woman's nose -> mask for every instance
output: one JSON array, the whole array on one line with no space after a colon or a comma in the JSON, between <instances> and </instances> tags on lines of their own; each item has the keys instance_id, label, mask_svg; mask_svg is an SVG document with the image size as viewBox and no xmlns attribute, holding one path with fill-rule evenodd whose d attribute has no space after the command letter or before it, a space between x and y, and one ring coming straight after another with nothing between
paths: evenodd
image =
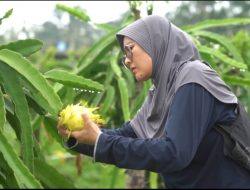
<instances>
[{"instance_id":1,"label":"woman's nose","mask_svg":"<svg viewBox=\"0 0 250 190\"><path fill-rule=\"evenodd\" d=\"M130 66L131 60L126 57L125 61L124 61L126 66L129 68Z\"/></svg>"}]
</instances>

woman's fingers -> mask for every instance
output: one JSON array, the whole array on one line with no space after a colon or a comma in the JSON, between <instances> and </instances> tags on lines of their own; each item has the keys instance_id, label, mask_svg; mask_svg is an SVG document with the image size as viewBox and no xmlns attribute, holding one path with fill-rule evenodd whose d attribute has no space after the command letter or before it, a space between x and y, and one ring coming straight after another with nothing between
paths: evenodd
<instances>
[{"instance_id":1,"label":"woman's fingers","mask_svg":"<svg viewBox=\"0 0 250 190\"><path fill-rule=\"evenodd\" d=\"M82 113L82 119L83 117L85 127L91 125L91 121L89 115L85 112Z\"/></svg>"},{"instance_id":2,"label":"woman's fingers","mask_svg":"<svg viewBox=\"0 0 250 190\"><path fill-rule=\"evenodd\" d=\"M100 131L100 130L97 124L94 123L90 118L88 113L87 112L83 112L85 113L82 113L82 118L84 121L84 125L82 129L71 131L68 130L65 126L58 124L57 128L58 132L58 134L62 136L63 138L68 139L70 136L75 138L78 142L83 143L90 144L94 144L97 136Z\"/></svg>"},{"instance_id":3,"label":"woman's fingers","mask_svg":"<svg viewBox=\"0 0 250 190\"><path fill-rule=\"evenodd\" d=\"M58 134L62 136L63 138L67 138L69 133L69 132L66 127L62 125L58 125L57 127L58 131Z\"/></svg>"}]
</instances>

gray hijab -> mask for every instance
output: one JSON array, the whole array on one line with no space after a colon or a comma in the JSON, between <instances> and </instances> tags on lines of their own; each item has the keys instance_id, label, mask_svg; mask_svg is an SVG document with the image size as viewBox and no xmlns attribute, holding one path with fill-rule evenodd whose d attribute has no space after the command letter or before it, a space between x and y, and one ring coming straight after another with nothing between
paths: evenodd
<instances>
[{"instance_id":1,"label":"gray hijab","mask_svg":"<svg viewBox=\"0 0 250 190\"><path fill-rule=\"evenodd\" d=\"M122 49L123 49L123 39L125 35L130 38L140 45L149 55L152 58L153 64L152 78L153 84L142 106L138 111L130 123L137 136L143 138L148 138L163 137L166 133L165 128L165 124L167 120L170 106L173 98L177 90L183 85L189 83L195 83L199 84L209 91L213 96L222 102L227 103L237 103L237 99L228 86L223 82L215 71L208 65L202 62L197 49L195 45L189 36L165 18L156 15L152 15L140 19L129 25L117 33L117 39Z\"/></svg>"}]
</instances>

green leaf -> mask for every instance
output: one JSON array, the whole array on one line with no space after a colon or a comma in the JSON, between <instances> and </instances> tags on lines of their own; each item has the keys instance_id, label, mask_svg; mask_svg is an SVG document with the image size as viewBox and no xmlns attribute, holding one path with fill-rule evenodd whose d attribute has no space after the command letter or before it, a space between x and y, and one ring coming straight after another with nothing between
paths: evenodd
<instances>
[{"instance_id":1,"label":"green leaf","mask_svg":"<svg viewBox=\"0 0 250 190\"><path fill-rule=\"evenodd\" d=\"M237 60L241 62L243 62L243 59L239 52L236 48L226 37L212 32L204 31L195 31L193 34L193 35L200 36L207 39L211 41L217 42L226 48L233 57Z\"/></svg>"},{"instance_id":2,"label":"green leaf","mask_svg":"<svg viewBox=\"0 0 250 190\"><path fill-rule=\"evenodd\" d=\"M88 79L85 78L81 76L79 76L73 73L68 73L70 72L62 70L58 70L54 69L56 70L51 70L45 73L44 76L46 78L57 82L62 84L70 86L76 88L84 89L97 90L103 91L104 89L103 85L98 82Z\"/></svg>"},{"instance_id":3,"label":"green leaf","mask_svg":"<svg viewBox=\"0 0 250 190\"><path fill-rule=\"evenodd\" d=\"M92 57L87 58L87 60L85 60L84 64L76 68L76 73L78 73L80 75L86 75L91 72L91 71L96 70L101 67L100 63L103 62L105 57L107 57L110 52L113 48L116 42L114 40L109 43L105 45L101 51L95 52L95 55ZM110 62L106 62L107 65Z\"/></svg>"},{"instance_id":4,"label":"green leaf","mask_svg":"<svg viewBox=\"0 0 250 190\"><path fill-rule=\"evenodd\" d=\"M16 114L15 116L12 111L8 106L6 109L6 119L11 126L15 132L15 134L17 138L17 140L21 141L21 129L20 124L17 117L16 118Z\"/></svg>"},{"instance_id":5,"label":"green leaf","mask_svg":"<svg viewBox=\"0 0 250 190\"><path fill-rule=\"evenodd\" d=\"M1 88L0 86L0 131L3 130L4 125L6 121L6 116L5 107L3 95Z\"/></svg>"},{"instance_id":6,"label":"green leaf","mask_svg":"<svg viewBox=\"0 0 250 190\"><path fill-rule=\"evenodd\" d=\"M136 97L131 104L132 105L133 105L131 109L131 116L134 116L138 110L142 105L144 101L146 96L147 96L149 89L152 85L152 81L150 80L146 80L148 81L144 81L143 84L143 88Z\"/></svg>"},{"instance_id":7,"label":"green leaf","mask_svg":"<svg viewBox=\"0 0 250 190\"><path fill-rule=\"evenodd\" d=\"M59 189L69 189L76 188L71 180L70 180L61 174L54 168L50 166L50 165L43 161L38 159L35 159L35 174L37 178L39 178L42 182L48 186L48 188Z\"/></svg>"},{"instance_id":8,"label":"green leaf","mask_svg":"<svg viewBox=\"0 0 250 190\"><path fill-rule=\"evenodd\" d=\"M92 69L90 68L98 67L98 63L100 63L107 54L113 52L111 52L115 46L118 46L118 43L115 37L116 34L119 30L133 21L133 16L132 18L131 14L128 14L125 18L122 23L119 27L114 29L115 30L110 30L110 32L99 40L84 53L79 62L78 65L75 70L75 73L82 75L89 72Z\"/></svg>"},{"instance_id":9,"label":"green leaf","mask_svg":"<svg viewBox=\"0 0 250 190\"><path fill-rule=\"evenodd\" d=\"M250 79L243 78L239 77L230 76L226 75L223 75L222 77L225 82L232 84L239 85L243 85L250 86Z\"/></svg>"},{"instance_id":10,"label":"green leaf","mask_svg":"<svg viewBox=\"0 0 250 190\"><path fill-rule=\"evenodd\" d=\"M57 125L58 123L56 122L58 121L53 118L49 117L45 117L44 120L44 126L47 131L48 134L55 139L56 139L59 144L63 143L62 142L62 137L58 134Z\"/></svg>"},{"instance_id":11,"label":"green leaf","mask_svg":"<svg viewBox=\"0 0 250 190\"><path fill-rule=\"evenodd\" d=\"M4 171L1 172L4 173L6 179L4 181L6 182L5 186L7 186L4 188L9 189L18 189L21 187L18 184L18 183L14 174L14 171L9 167L7 162L5 160L1 152L0 153L0 168L4 170Z\"/></svg>"},{"instance_id":12,"label":"green leaf","mask_svg":"<svg viewBox=\"0 0 250 190\"><path fill-rule=\"evenodd\" d=\"M98 24L100 23L94 23L94 24L97 28L105 30L106 32L110 32L116 29L115 28L115 27L109 24L104 23Z\"/></svg>"},{"instance_id":13,"label":"green leaf","mask_svg":"<svg viewBox=\"0 0 250 190\"><path fill-rule=\"evenodd\" d=\"M214 49L204 46L198 46L200 52L208 54L213 56L217 58L223 62L232 66L236 68L243 69L247 69L247 65L241 62L230 58L226 55L222 53L218 50Z\"/></svg>"},{"instance_id":14,"label":"green leaf","mask_svg":"<svg viewBox=\"0 0 250 190\"><path fill-rule=\"evenodd\" d=\"M22 153L23 159L25 164L27 165L31 172L33 172L34 167L34 163L33 142L33 131L31 125L28 105L24 94L18 77L16 72L6 65L4 64L0 64L0 74L3 80L3 86L5 90L5 91L11 98L15 106L15 112L21 126L21 133Z\"/></svg>"},{"instance_id":15,"label":"green leaf","mask_svg":"<svg viewBox=\"0 0 250 190\"><path fill-rule=\"evenodd\" d=\"M74 103L74 99L76 95L76 90L74 88L65 86L63 95L61 95L59 94L60 98L61 96L61 100L62 100L64 105L72 104L73 101Z\"/></svg>"},{"instance_id":16,"label":"green leaf","mask_svg":"<svg viewBox=\"0 0 250 190\"><path fill-rule=\"evenodd\" d=\"M45 117L41 116L37 115L32 122L32 127L34 131L38 129L39 131L39 129L42 125L44 118Z\"/></svg>"},{"instance_id":17,"label":"green leaf","mask_svg":"<svg viewBox=\"0 0 250 190\"><path fill-rule=\"evenodd\" d=\"M13 10L13 7L12 9L8 10L2 18L0 18L0 26L2 24L2 20L6 19L7 18L12 14Z\"/></svg>"},{"instance_id":18,"label":"green leaf","mask_svg":"<svg viewBox=\"0 0 250 190\"><path fill-rule=\"evenodd\" d=\"M107 89L105 99L100 109L101 116L102 115L103 115L109 110L111 106L114 102L115 96L115 90L113 86L109 86Z\"/></svg>"},{"instance_id":19,"label":"green leaf","mask_svg":"<svg viewBox=\"0 0 250 190\"><path fill-rule=\"evenodd\" d=\"M71 15L80 20L81 21L86 22L90 21L90 18L85 11L81 10L82 9L72 8L61 4L57 4L56 7L57 9L67 12Z\"/></svg>"},{"instance_id":20,"label":"green leaf","mask_svg":"<svg viewBox=\"0 0 250 190\"><path fill-rule=\"evenodd\" d=\"M24 89L24 93L25 93L28 104L31 109L32 107L34 111L40 115L45 115L46 113L46 111L39 105L43 104L41 103L42 102L38 103L38 100L32 96L30 94L27 90ZM43 102L46 103L48 102Z\"/></svg>"},{"instance_id":21,"label":"green leaf","mask_svg":"<svg viewBox=\"0 0 250 190\"><path fill-rule=\"evenodd\" d=\"M115 73L118 78L122 76L122 72L120 67L118 66L117 61L117 56L112 56L110 61L111 67L114 73Z\"/></svg>"},{"instance_id":22,"label":"green leaf","mask_svg":"<svg viewBox=\"0 0 250 190\"><path fill-rule=\"evenodd\" d=\"M98 60L103 58L103 54L105 54L111 50L113 46L117 43L114 36L115 36L116 32L120 31L118 30L120 29L115 29L103 37L98 41L89 49L86 52L80 59L78 66L76 69L76 73L80 74L89 67L94 66L100 61Z\"/></svg>"},{"instance_id":23,"label":"green leaf","mask_svg":"<svg viewBox=\"0 0 250 190\"><path fill-rule=\"evenodd\" d=\"M58 115L57 114L54 109L43 96L43 95L27 82L24 80L22 80L22 84L25 84L23 85L29 89L24 88L24 94L25 92L29 104L33 109L37 111L38 114L42 115L46 115L47 112L52 113L53 118L54 117Z\"/></svg>"},{"instance_id":24,"label":"green leaf","mask_svg":"<svg viewBox=\"0 0 250 190\"><path fill-rule=\"evenodd\" d=\"M0 51L0 60L7 64L15 70L25 79L31 84L31 86L39 92L43 98L43 99L47 101L49 106L51 107L53 111L52 115L57 115L59 111L60 111L62 107L62 103L60 100L59 96L55 93L53 89L49 84L48 82L36 68L26 59L19 54L15 52L5 49L1 50Z\"/></svg>"},{"instance_id":25,"label":"green leaf","mask_svg":"<svg viewBox=\"0 0 250 190\"><path fill-rule=\"evenodd\" d=\"M8 164L10 168L14 171L16 178L25 185L26 188L42 188L42 186L38 180L37 180L23 163L14 150L14 148L10 145L6 136L0 131L0 152L2 152L4 158Z\"/></svg>"},{"instance_id":26,"label":"green leaf","mask_svg":"<svg viewBox=\"0 0 250 190\"><path fill-rule=\"evenodd\" d=\"M128 86L130 87L129 94L129 98L131 98L135 95L136 87L137 89L136 85L135 78L132 72L124 67L123 69L122 67L122 70L125 76L125 78L127 85Z\"/></svg>"},{"instance_id":27,"label":"green leaf","mask_svg":"<svg viewBox=\"0 0 250 190\"><path fill-rule=\"evenodd\" d=\"M123 113L124 121L129 121L130 119L129 103L129 99L128 92L125 80L123 79L125 78L120 77L118 80L118 85L120 93L121 99L122 109Z\"/></svg>"},{"instance_id":28,"label":"green leaf","mask_svg":"<svg viewBox=\"0 0 250 190\"><path fill-rule=\"evenodd\" d=\"M6 189L9 188L8 182L7 181L5 177L6 176L0 175L0 184L2 189Z\"/></svg>"},{"instance_id":29,"label":"green leaf","mask_svg":"<svg viewBox=\"0 0 250 190\"><path fill-rule=\"evenodd\" d=\"M208 20L206 20L193 25L190 25L184 26L181 28L187 32L194 32L194 31L208 28L217 27L222 27L230 25L236 25L245 24L249 24L250 22L250 18L229 18L225 19L220 19L212 20L214 19Z\"/></svg>"},{"instance_id":30,"label":"green leaf","mask_svg":"<svg viewBox=\"0 0 250 190\"><path fill-rule=\"evenodd\" d=\"M8 49L19 53L26 57L27 57L36 52L42 48L43 44L40 40L34 39L27 39L25 40L20 40L3 45L0 46L0 50L3 49Z\"/></svg>"}]
</instances>

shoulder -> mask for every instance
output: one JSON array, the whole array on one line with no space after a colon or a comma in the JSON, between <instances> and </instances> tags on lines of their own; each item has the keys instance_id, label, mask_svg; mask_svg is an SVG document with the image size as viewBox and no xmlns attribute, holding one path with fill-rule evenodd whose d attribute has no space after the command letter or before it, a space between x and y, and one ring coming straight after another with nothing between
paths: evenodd
<instances>
[{"instance_id":1,"label":"shoulder","mask_svg":"<svg viewBox=\"0 0 250 190\"><path fill-rule=\"evenodd\" d=\"M179 88L177 90L175 94L175 98L178 97L180 101L181 100L188 99L191 97L191 98L195 98L203 96L206 94L208 94L209 97L213 97L210 92L205 89L207 88L205 88L201 85L197 83L193 82L192 83L188 83L183 85Z\"/></svg>"},{"instance_id":2,"label":"shoulder","mask_svg":"<svg viewBox=\"0 0 250 190\"><path fill-rule=\"evenodd\" d=\"M178 72L179 72L179 73L178 77L179 76L185 73L185 74L189 75L194 74L198 72L199 74L201 71L208 70L213 70L210 67L199 60L194 60L196 61L190 61L186 63L180 68Z\"/></svg>"},{"instance_id":3,"label":"shoulder","mask_svg":"<svg viewBox=\"0 0 250 190\"><path fill-rule=\"evenodd\" d=\"M191 61L184 64L180 67L177 73L176 80L176 85L177 89L183 84L187 83L189 80L190 82L194 81L195 78L197 82L198 81L201 79L202 75L203 74L201 74L204 69L204 65L201 61L197 60L195 61Z\"/></svg>"},{"instance_id":4,"label":"shoulder","mask_svg":"<svg viewBox=\"0 0 250 190\"><path fill-rule=\"evenodd\" d=\"M217 80L221 80L219 78L219 76L214 69L213 69L208 65L204 63L200 60L196 60L194 61L190 61L184 64L179 69L177 73L176 80L176 89L177 89L184 84L190 83L191 82L198 83L203 86L208 82L211 78L212 77Z\"/></svg>"}]
</instances>

